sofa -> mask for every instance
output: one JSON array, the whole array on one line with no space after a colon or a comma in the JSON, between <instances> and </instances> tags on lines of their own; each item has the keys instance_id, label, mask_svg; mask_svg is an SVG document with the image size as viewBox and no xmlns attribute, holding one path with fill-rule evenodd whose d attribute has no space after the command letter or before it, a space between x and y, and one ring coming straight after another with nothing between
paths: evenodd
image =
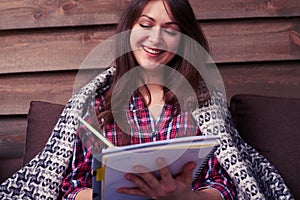
<instances>
[{"instance_id":1,"label":"sofa","mask_svg":"<svg viewBox=\"0 0 300 200\"><path fill-rule=\"evenodd\" d=\"M237 129L243 139L256 149L263 155L277 168L296 199L300 199L300 184L298 180L299 175L298 170L300 167L300 161L298 158L300 154L300 147L297 142L300 142L300 99L293 98L273 97L243 94L232 96L229 104L233 119ZM32 101L28 112L26 137L25 152L22 158L17 160L12 158L0 158L0 182L2 182L30 160L43 148L47 141L64 107L63 105L40 101Z\"/></svg>"}]
</instances>

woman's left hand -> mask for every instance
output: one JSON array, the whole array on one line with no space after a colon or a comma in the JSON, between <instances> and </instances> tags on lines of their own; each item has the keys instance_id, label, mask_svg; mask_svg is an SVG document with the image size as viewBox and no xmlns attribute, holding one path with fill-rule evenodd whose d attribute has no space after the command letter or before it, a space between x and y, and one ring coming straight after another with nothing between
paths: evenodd
<instances>
[{"instance_id":1,"label":"woman's left hand","mask_svg":"<svg viewBox=\"0 0 300 200\"><path fill-rule=\"evenodd\" d=\"M138 187L132 188L120 188L116 191L130 195L141 196L146 197L152 199L157 199L166 200L170 199L172 200L181 199L179 200L186 199L191 199L189 198L192 194L192 172L195 167L195 162L189 162L185 164L182 171L178 176L174 177L171 174L168 168L164 159L161 158L157 159L157 164L160 170L159 169L160 176L160 180L156 177L143 166L135 166L134 169L138 174L129 173L125 175L125 178L134 183Z\"/></svg>"}]
</instances>

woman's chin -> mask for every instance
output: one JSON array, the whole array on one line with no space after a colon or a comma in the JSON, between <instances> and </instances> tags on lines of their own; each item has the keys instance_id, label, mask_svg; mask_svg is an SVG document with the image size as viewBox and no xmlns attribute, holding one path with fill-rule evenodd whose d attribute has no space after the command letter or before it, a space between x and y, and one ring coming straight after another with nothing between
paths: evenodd
<instances>
[{"instance_id":1,"label":"woman's chin","mask_svg":"<svg viewBox=\"0 0 300 200\"><path fill-rule=\"evenodd\" d=\"M163 69L161 68L165 65L163 64L162 64L155 62L144 62L146 63L141 63L141 65L140 65L144 70L149 71L156 71L160 69Z\"/></svg>"}]
</instances>

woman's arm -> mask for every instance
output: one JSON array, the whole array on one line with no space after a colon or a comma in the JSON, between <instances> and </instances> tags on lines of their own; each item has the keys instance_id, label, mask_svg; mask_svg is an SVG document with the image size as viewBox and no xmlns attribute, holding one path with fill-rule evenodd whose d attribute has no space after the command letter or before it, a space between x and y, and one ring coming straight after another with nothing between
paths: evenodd
<instances>
[{"instance_id":1,"label":"woman's arm","mask_svg":"<svg viewBox=\"0 0 300 200\"><path fill-rule=\"evenodd\" d=\"M201 172L195 180L193 184L193 190L201 190L205 188L210 188L214 189L220 193L224 200L231 200L236 199L236 188L234 183L226 171L220 164L214 154L208 161L204 167Z\"/></svg>"},{"instance_id":2,"label":"woman's arm","mask_svg":"<svg viewBox=\"0 0 300 200\"><path fill-rule=\"evenodd\" d=\"M74 150L70 166L67 170L67 174L62 183L61 192L62 199L67 200L72 199L80 193L87 189L92 187L92 156L90 152L86 149L82 143L78 134L75 140Z\"/></svg>"}]
</instances>

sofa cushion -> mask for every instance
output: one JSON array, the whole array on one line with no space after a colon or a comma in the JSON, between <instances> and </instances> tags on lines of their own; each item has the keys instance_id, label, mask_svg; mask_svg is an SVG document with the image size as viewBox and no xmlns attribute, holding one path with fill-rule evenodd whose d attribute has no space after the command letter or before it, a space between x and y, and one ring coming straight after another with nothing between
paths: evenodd
<instances>
[{"instance_id":1,"label":"sofa cushion","mask_svg":"<svg viewBox=\"0 0 300 200\"><path fill-rule=\"evenodd\" d=\"M8 178L22 167L22 164L23 160L20 156L20 158L0 158L0 184Z\"/></svg>"},{"instance_id":2,"label":"sofa cushion","mask_svg":"<svg viewBox=\"0 0 300 200\"><path fill-rule=\"evenodd\" d=\"M242 138L249 144L256 149L263 155L277 168L296 199L300 198L300 184L298 180L299 176L300 160L299 161L300 149L299 143L300 139L300 99L273 97L267 97L251 95L237 95L231 98L230 107L234 122Z\"/></svg>"},{"instance_id":3,"label":"sofa cushion","mask_svg":"<svg viewBox=\"0 0 300 200\"><path fill-rule=\"evenodd\" d=\"M27 119L28 121L26 137L26 144L24 157L23 162L25 165L29 161L39 152L44 148L46 143L52 132L54 127L57 122L62 111L64 107L63 105L52 103L40 101L31 101L30 106Z\"/></svg>"}]
</instances>

